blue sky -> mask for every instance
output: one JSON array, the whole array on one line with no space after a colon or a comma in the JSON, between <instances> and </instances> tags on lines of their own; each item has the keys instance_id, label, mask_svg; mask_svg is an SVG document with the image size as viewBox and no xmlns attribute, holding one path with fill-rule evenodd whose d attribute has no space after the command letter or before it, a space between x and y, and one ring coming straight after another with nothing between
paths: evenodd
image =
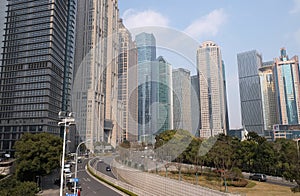
<instances>
[{"instance_id":1,"label":"blue sky","mask_svg":"<svg viewBox=\"0 0 300 196\"><path fill-rule=\"evenodd\" d=\"M289 56L300 55L300 0L254 0L250 1L234 0L212 0L208 1L198 0L188 0L184 1L180 0L119 0L120 17L124 19L125 26L130 29L145 26L160 26L170 28L187 33L190 36L199 44L207 40L211 40L217 43L221 47L223 59L225 63L227 86L227 92L230 122L230 128L240 128L241 126L238 78L236 55L238 53L255 49L263 55L263 61L269 61L279 56L279 51L281 47L286 47ZM183 67L182 64L187 64L172 58L167 60L175 67Z\"/></svg>"}]
</instances>

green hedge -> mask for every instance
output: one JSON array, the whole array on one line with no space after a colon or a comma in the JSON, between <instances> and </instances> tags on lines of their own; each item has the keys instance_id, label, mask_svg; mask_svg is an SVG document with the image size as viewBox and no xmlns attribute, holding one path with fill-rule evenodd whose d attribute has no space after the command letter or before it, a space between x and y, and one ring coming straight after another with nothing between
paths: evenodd
<instances>
[{"instance_id":1,"label":"green hedge","mask_svg":"<svg viewBox=\"0 0 300 196\"><path fill-rule=\"evenodd\" d=\"M90 173L95 177L101 181L104 182L109 185L127 194L131 196L137 196L137 195L123 188L116 185L109 181L105 180L105 179L98 176L90 169L89 164L87 168Z\"/></svg>"}]
</instances>

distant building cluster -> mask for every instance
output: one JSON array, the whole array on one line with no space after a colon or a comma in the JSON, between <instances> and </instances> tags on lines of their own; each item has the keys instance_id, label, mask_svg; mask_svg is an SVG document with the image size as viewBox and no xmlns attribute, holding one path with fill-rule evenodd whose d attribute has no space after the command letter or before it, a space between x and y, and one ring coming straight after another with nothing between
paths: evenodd
<instances>
[{"instance_id":1,"label":"distant building cluster","mask_svg":"<svg viewBox=\"0 0 300 196\"><path fill-rule=\"evenodd\" d=\"M254 50L237 54L238 66L242 120L242 124L247 131L253 131L262 136L265 136L273 140L277 138L297 139L300 137L299 133L300 129L299 123L300 117L300 106L299 63L298 56L291 57L290 59L285 48L281 48L280 52L280 56L272 61L263 62L262 55Z\"/></svg>"},{"instance_id":2,"label":"distant building cluster","mask_svg":"<svg viewBox=\"0 0 300 196\"><path fill-rule=\"evenodd\" d=\"M153 33L145 32L137 34L134 38L119 16L118 1L112 0L24 1L5 1L0 12L1 36L0 101L0 152L13 152L14 143L25 133L33 133L46 132L62 136L64 129L57 124L61 121L59 112L73 112L76 124L68 130L68 151L74 151L78 143L85 141L89 150L102 149L107 143L114 147L123 141L151 143L155 142L155 135L170 129L184 129L199 137L207 138L221 133L225 134L229 133L229 127L225 70L225 64L222 58L220 46L212 41L204 41L197 49L196 61L197 75L191 75L191 71L184 68L173 69L165 57L157 55L156 38ZM298 56L289 58L285 49L281 49L281 56L269 62L262 62L262 56L255 51L244 52L237 55L239 73L240 95L243 127L247 130L262 134L284 125L298 125L300 116L299 69Z\"/></svg>"}]
</instances>

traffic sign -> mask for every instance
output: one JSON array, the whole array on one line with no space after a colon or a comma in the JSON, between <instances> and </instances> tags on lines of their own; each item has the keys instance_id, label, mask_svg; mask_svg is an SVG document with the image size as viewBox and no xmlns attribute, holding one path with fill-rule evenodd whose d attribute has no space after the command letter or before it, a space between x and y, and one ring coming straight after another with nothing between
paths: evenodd
<instances>
[{"instance_id":1,"label":"traffic sign","mask_svg":"<svg viewBox=\"0 0 300 196\"><path fill-rule=\"evenodd\" d=\"M70 182L79 182L79 179L77 178L72 178L71 177Z\"/></svg>"}]
</instances>

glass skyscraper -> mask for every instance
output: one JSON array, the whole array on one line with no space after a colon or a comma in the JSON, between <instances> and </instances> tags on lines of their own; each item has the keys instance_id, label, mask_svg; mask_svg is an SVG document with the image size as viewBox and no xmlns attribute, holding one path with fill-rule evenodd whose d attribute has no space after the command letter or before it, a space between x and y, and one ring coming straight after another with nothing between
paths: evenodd
<instances>
[{"instance_id":1,"label":"glass skyscraper","mask_svg":"<svg viewBox=\"0 0 300 196\"><path fill-rule=\"evenodd\" d=\"M274 64L273 60L268 62L264 62L262 66L262 67L259 68L259 72L262 98L263 108L264 129L265 130L273 130L273 125L279 123L278 120L277 99L276 99L275 78L273 72L274 68Z\"/></svg>"},{"instance_id":2,"label":"glass skyscraper","mask_svg":"<svg viewBox=\"0 0 300 196\"><path fill-rule=\"evenodd\" d=\"M152 129L151 125L152 117L151 105L153 101L152 92L152 69L156 59L156 42L155 38L153 34L145 33L144 32L136 35L135 40L137 48L138 58L138 131L139 141L152 141Z\"/></svg>"},{"instance_id":3,"label":"glass skyscraper","mask_svg":"<svg viewBox=\"0 0 300 196\"><path fill-rule=\"evenodd\" d=\"M66 67L68 59L66 59L66 53L72 55L72 47L67 47L67 30L72 31L68 26L69 6L71 1L61 1L57 0L49 1L35 0L37 1L17 0L8 1L3 48L3 52L1 68L0 85L0 148L4 151L11 151L16 140L20 138L24 132L29 132L33 133L42 132L47 132L59 135L60 129L57 125L58 121L58 114L62 109L63 103L64 85L69 86L67 83L71 80L63 81L66 74ZM69 95L67 91L66 98ZM71 77L68 72L68 77Z\"/></svg>"},{"instance_id":4,"label":"glass skyscraper","mask_svg":"<svg viewBox=\"0 0 300 196\"><path fill-rule=\"evenodd\" d=\"M192 132L192 127L191 122L192 124L191 108L192 110L191 103L191 89L191 80L190 71L182 68L177 68L179 69L175 69L172 71L172 75L173 81L172 80L173 92L173 125L175 129L183 129ZM196 104L192 106L195 108ZM199 113L199 108L198 111Z\"/></svg>"},{"instance_id":5,"label":"glass skyscraper","mask_svg":"<svg viewBox=\"0 0 300 196\"><path fill-rule=\"evenodd\" d=\"M237 54L238 70L239 79L240 99L241 104L242 124L244 128L248 131L253 131L259 134L263 134L264 126L263 111L263 107L262 100L260 79L259 75L258 70L262 65L262 58L260 54L255 50L251 50L253 51L249 51Z\"/></svg>"},{"instance_id":6,"label":"glass skyscraper","mask_svg":"<svg viewBox=\"0 0 300 196\"><path fill-rule=\"evenodd\" d=\"M299 63L298 56L296 56L289 58L286 52L286 48L282 48L280 52L280 57L275 59L275 69L274 71L276 82L277 99L279 112L279 118L280 124L299 124L300 114L300 104L299 73Z\"/></svg>"}]
</instances>

